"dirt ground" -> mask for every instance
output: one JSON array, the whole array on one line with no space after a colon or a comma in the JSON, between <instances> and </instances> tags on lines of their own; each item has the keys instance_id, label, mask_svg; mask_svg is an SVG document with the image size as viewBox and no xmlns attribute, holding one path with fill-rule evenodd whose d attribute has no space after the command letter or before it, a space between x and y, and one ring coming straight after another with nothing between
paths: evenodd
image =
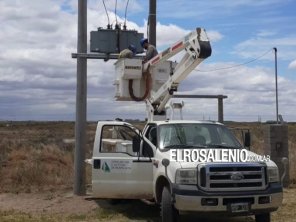
<instances>
[{"instance_id":1,"label":"dirt ground","mask_svg":"<svg viewBox=\"0 0 296 222\"><path fill-rule=\"evenodd\" d=\"M155 221L159 221L159 207L136 200L128 200L113 204L106 200L93 200L88 196L74 196L71 190L66 191L35 193L21 193L19 194L5 193L0 194L0 221L6 222L7 221L79 221ZM276 212L272 213L272 221L275 222L296 222L296 189L294 188L284 190L284 197L283 206ZM215 222L253 222L255 221L253 217L222 218L220 217L206 218L190 215L182 215L179 221L192 221Z\"/></svg>"},{"instance_id":2,"label":"dirt ground","mask_svg":"<svg viewBox=\"0 0 296 222\"><path fill-rule=\"evenodd\" d=\"M44 213L63 214L67 215L76 214L84 214L89 212L97 208L97 204L93 201L87 201L84 197L78 196L74 196L71 191L63 193L59 192L55 193L47 192L49 193L19 193L21 194L4 193L0 194L0 207L1 211L8 211L13 210L19 212L37 214Z\"/></svg>"},{"instance_id":3,"label":"dirt ground","mask_svg":"<svg viewBox=\"0 0 296 222\"><path fill-rule=\"evenodd\" d=\"M86 197L74 196L72 191L73 181L74 151L74 122L0 122L0 222L58 222L63 221L68 222L85 221L89 222L94 221L159 221L160 217L159 207L143 203L142 201L122 201L114 206L105 200L94 201ZM296 222L296 136L296 124L289 124L290 177L293 188L285 189L283 206L276 212L272 214L272 222ZM251 129L254 150L258 153L262 152L263 142L263 136L262 125L257 123L248 124L244 123L231 123L231 127L246 127ZM254 222L254 217L228 218L201 218L194 216L182 215L180 221L223 222ZM89 123L87 130L86 158L91 157L96 125L95 123ZM91 184L91 170L86 168L86 183ZM138 127L143 127L142 122Z\"/></svg>"}]
</instances>

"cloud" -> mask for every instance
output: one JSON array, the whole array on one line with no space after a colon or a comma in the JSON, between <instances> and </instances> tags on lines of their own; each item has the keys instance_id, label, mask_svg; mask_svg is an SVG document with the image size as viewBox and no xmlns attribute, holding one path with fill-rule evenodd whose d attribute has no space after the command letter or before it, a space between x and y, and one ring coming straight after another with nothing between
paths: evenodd
<instances>
[{"instance_id":1,"label":"cloud","mask_svg":"<svg viewBox=\"0 0 296 222\"><path fill-rule=\"evenodd\" d=\"M0 18L2 22L0 37L0 100L0 118L18 120L75 120L76 84L76 60L71 58L71 53L76 52L77 38L77 1L46 0L16 1L5 0L0 2ZM180 86L180 90L190 93L207 94L225 94L229 96L225 103L225 115L229 117L235 116L242 119L250 115L250 119L260 115L273 116L274 93L273 71L262 67L255 67L251 68L243 66L236 69L207 72L193 72ZM129 102L119 102L114 100L114 90L113 82L115 78L114 67L114 61L88 60L88 71L87 75L88 87L88 120L123 118L139 118L144 119L146 116L144 103ZM268 46L271 47L275 41L286 47L289 54L294 50L294 37L283 37L271 40L261 34L258 38L243 42L237 46L237 53L242 50L246 50L246 56L250 56ZM157 46L162 48L175 42L191 31L173 23L157 22ZM293 113L295 101L295 82L279 77L280 99L280 110L282 109L284 116L289 115L291 119L296 118ZM216 101L201 100L202 102L190 100L185 108L188 116L207 117L216 118ZM98 7L98 2L89 0L88 13L88 32L95 30L99 27L105 27L108 21L103 6ZM229 37L212 28L207 33L212 42L222 42ZM202 64L199 69L204 70L210 70L222 67L236 65L237 63L212 63ZM146 33L146 20L141 23L127 20L128 27ZM118 21L122 24L124 20L124 1L120 1L118 9ZM138 1L131 1L131 9L136 8L132 13L136 13L145 9ZM108 5L110 20L115 21L115 16L112 6L112 1L106 1ZM185 1L176 1L183 5ZM279 46L279 53L284 51ZM294 68L294 61L290 65ZM190 4L186 4L187 10ZM244 3L249 4L251 0Z\"/></svg>"},{"instance_id":2,"label":"cloud","mask_svg":"<svg viewBox=\"0 0 296 222\"><path fill-rule=\"evenodd\" d=\"M190 32L190 30L185 30L177 26L172 24L166 25L164 25L158 22L157 25L157 43L161 46L166 45L164 46L170 45L176 42ZM173 32L173 36L172 34Z\"/></svg>"},{"instance_id":3,"label":"cloud","mask_svg":"<svg viewBox=\"0 0 296 222\"><path fill-rule=\"evenodd\" d=\"M203 64L201 68L204 72L198 71L194 71L180 86L178 90L184 94L211 95L225 95L229 97L224 100L224 109L225 119L232 120L256 120L258 116L261 116L263 121L273 119L275 114L275 91L274 74L272 69L260 67L250 67L242 66L230 69L218 70L222 67L225 67L225 63L212 63L210 64ZM286 120L296 118L294 113L296 101L296 90L293 86L296 82L279 76L278 82L279 90L279 111ZM205 117L217 120L217 101L208 99L188 99L184 102L192 109L186 111L187 105L185 105L185 113L190 117L195 116L199 118ZM236 64L230 63L229 67ZM204 71L209 70L209 72Z\"/></svg>"},{"instance_id":4,"label":"cloud","mask_svg":"<svg viewBox=\"0 0 296 222\"><path fill-rule=\"evenodd\" d=\"M291 62L288 67L290 69L296 69L296 60L295 60Z\"/></svg>"},{"instance_id":5,"label":"cloud","mask_svg":"<svg viewBox=\"0 0 296 222\"><path fill-rule=\"evenodd\" d=\"M208 36L210 40L210 42L216 42L220 40L224 37L222 34L217 31L214 31L210 30L208 31L207 32Z\"/></svg>"},{"instance_id":6,"label":"cloud","mask_svg":"<svg viewBox=\"0 0 296 222\"><path fill-rule=\"evenodd\" d=\"M135 0L131 1L123 0L106 0L108 1L104 1L107 9L109 11L110 11L114 12L115 10L116 2L117 4L117 9L116 7L117 12L122 13L124 13L126 9L126 5L128 13L135 13L140 12L144 10L142 6L139 1ZM104 7L103 2L103 1L91 1L89 5L89 7L95 9L102 8ZM119 15L123 17L124 14ZM128 1L128 5L127 4L127 3Z\"/></svg>"},{"instance_id":7,"label":"cloud","mask_svg":"<svg viewBox=\"0 0 296 222\"><path fill-rule=\"evenodd\" d=\"M65 119L73 119L74 108L73 103L75 99L76 73L75 60L71 59L71 52L75 52L76 38L76 26L75 17L72 13L63 11L60 6L61 1L42 1L32 0L29 4L24 1L1 1L0 12L1 21L3 21L2 31L0 33L0 39L2 43L0 46L0 85L1 92L0 101L1 104L0 113L0 119L59 119L65 117Z\"/></svg>"},{"instance_id":8,"label":"cloud","mask_svg":"<svg viewBox=\"0 0 296 222\"><path fill-rule=\"evenodd\" d=\"M203 1L189 0L185 1L175 0L163 0L158 2L159 13L158 13L160 17L166 18L185 19L183 20L197 18L200 20L205 20L212 19L217 17L222 18L226 15L230 16L234 15L242 15L248 10L256 11L262 9L271 11L271 7L276 7L280 5L285 5L284 1L276 0L262 0L258 1L254 0L235 0L237 1L230 0L218 1L220 0L212 1Z\"/></svg>"},{"instance_id":9,"label":"cloud","mask_svg":"<svg viewBox=\"0 0 296 222\"><path fill-rule=\"evenodd\" d=\"M263 6L267 6L273 4L278 4L282 1L276 0L263 0L259 1L253 0L240 0L233 2L231 0L227 0L226 3L228 6L237 7L251 6L254 7Z\"/></svg>"},{"instance_id":10,"label":"cloud","mask_svg":"<svg viewBox=\"0 0 296 222\"><path fill-rule=\"evenodd\" d=\"M168 46L178 41L184 37L187 34L193 31L194 30L187 30L173 24L163 24L159 22L158 22L156 27L157 37L157 46L161 48L167 47ZM207 33L209 38L211 42L216 42L222 39L223 35L219 32L215 30L207 30ZM136 29L145 34L146 34L147 26L146 27L147 21L144 21L144 26L140 27L133 24L134 25L128 24L133 28L138 28Z\"/></svg>"},{"instance_id":11,"label":"cloud","mask_svg":"<svg viewBox=\"0 0 296 222\"><path fill-rule=\"evenodd\" d=\"M7 1L0 1L0 16L3 23L0 39L3 44L0 45L0 88L1 92L0 99L0 119L16 119L20 120L27 119L59 119L72 120L75 116L76 80L76 60L71 58L71 53L76 52L77 36L77 1L64 1L63 6L59 0L47 0L41 1L33 0L28 4L24 1ZM129 103L115 102L113 82L115 77L113 61L105 62L101 60L88 60L88 106L89 118L95 119L99 117L106 118L115 114L122 114L121 110L125 110L130 107ZM187 33L187 31L175 25L164 25L158 22L159 46L176 41ZM95 30L99 27L103 27L108 23L103 6L96 8L96 3L90 1L88 12L88 32ZM125 115L145 116L143 103ZM146 22L141 26L131 21L127 21L128 28L146 32ZM115 19L115 12L108 11L111 20ZM119 16L117 21L123 24L124 18ZM131 8L136 6L133 2Z\"/></svg>"},{"instance_id":12,"label":"cloud","mask_svg":"<svg viewBox=\"0 0 296 222\"><path fill-rule=\"evenodd\" d=\"M273 30L272 31L270 30L262 30L258 32L257 35L259 37L268 37L273 36L277 34L278 33Z\"/></svg>"},{"instance_id":13,"label":"cloud","mask_svg":"<svg viewBox=\"0 0 296 222\"><path fill-rule=\"evenodd\" d=\"M275 47L278 49L278 57L281 59L286 60L290 60L291 57L296 57L296 37L289 37L273 38L269 38L257 37L255 38L251 38L240 43L235 46L234 49L233 53L238 55L244 58L255 58L265 53L266 51ZM271 60L273 59L273 55L272 57L270 53L269 56L265 56L261 59L266 59Z\"/></svg>"}]
</instances>

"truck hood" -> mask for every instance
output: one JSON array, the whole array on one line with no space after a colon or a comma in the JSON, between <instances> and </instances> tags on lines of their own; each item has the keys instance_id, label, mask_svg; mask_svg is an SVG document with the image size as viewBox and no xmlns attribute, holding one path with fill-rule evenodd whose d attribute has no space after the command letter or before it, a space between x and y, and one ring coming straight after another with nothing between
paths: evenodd
<instances>
[{"instance_id":1,"label":"truck hood","mask_svg":"<svg viewBox=\"0 0 296 222\"><path fill-rule=\"evenodd\" d=\"M178 162L181 166L181 168L196 168L199 164L212 163L224 163L228 164L235 163L242 163L240 164L247 163L264 163L268 166L276 166L274 162L271 159L270 161L270 157L266 155L262 156L255 153L251 151L245 150L243 151L247 154L246 155L251 157L251 158L245 161L238 161L234 162L230 161L223 161L221 157L223 150L229 150L230 152L234 152L238 150L236 149L218 149L215 148L215 149L208 149L210 153L210 150L216 155L218 155L217 157L215 156L216 160L209 159L211 160L209 161L203 161L199 162L194 160L192 161L186 161L183 159L175 161Z\"/></svg>"}]
</instances>

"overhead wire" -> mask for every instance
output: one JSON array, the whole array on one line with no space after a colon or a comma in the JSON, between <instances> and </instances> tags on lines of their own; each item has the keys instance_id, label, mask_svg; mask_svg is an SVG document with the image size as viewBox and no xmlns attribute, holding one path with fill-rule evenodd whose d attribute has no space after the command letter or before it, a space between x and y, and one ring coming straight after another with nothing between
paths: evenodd
<instances>
[{"instance_id":1,"label":"overhead wire","mask_svg":"<svg viewBox=\"0 0 296 222\"><path fill-rule=\"evenodd\" d=\"M270 49L268 50L261 55L255 58L243 63L227 67L223 67L210 70L204 70L194 69L195 71L202 72L210 72L223 70L230 69L245 65L256 61L263 57L272 51L272 49Z\"/></svg>"},{"instance_id":2,"label":"overhead wire","mask_svg":"<svg viewBox=\"0 0 296 222\"><path fill-rule=\"evenodd\" d=\"M125 11L125 17L124 26L126 29L126 24L127 14L127 10L129 2L129 0L127 0Z\"/></svg>"},{"instance_id":3,"label":"overhead wire","mask_svg":"<svg viewBox=\"0 0 296 222\"><path fill-rule=\"evenodd\" d=\"M150 19L150 14L148 15L147 26L147 31L146 29L147 39L149 37L149 33Z\"/></svg>"},{"instance_id":4,"label":"overhead wire","mask_svg":"<svg viewBox=\"0 0 296 222\"><path fill-rule=\"evenodd\" d=\"M105 2L106 1L102 0L103 2L103 3L107 17L108 21L108 27L110 25L110 21L107 9L105 3Z\"/></svg>"},{"instance_id":5,"label":"overhead wire","mask_svg":"<svg viewBox=\"0 0 296 222\"><path fill-rule=\"evenodd\" d=\"M117 17L117 0L115 2L115 14L116 26L118 24Z\"/></svg>"}]
</instances>

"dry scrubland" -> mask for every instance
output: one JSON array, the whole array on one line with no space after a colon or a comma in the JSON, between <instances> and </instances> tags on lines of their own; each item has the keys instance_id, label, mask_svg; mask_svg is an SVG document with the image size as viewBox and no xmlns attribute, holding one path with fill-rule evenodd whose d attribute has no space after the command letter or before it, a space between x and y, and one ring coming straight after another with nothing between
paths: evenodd
<instances>
[{"instance_id":1,"label":"dry scrubland","mask_svg":"<svg viewBox=\"0 0 296 222\"><path fill-rule=\"evenodd\" d=\"M131 220L150 221L158 221L159 211L157 207L148 205L138 201L126 201L120 204L115 205L111 205L105 201L94 201L86 200L81 197L72 196L74 148L74 122L2 122L0 125L0 221L97 221L98 217L101 221L127 221ZM290 189L285 190L285 198L283 206L279 211L273 214L273 221L296 221L296 190L293 183ZM253 150L259 153L264 154L261 149L263 146L263 129L262 124L256 123L229 123L228 125L232 127L250 128L252 135L252 140ZM296 124L289 124L290 175L294 184L296 181ZM96 125L95 123L89 123L87 129L87 137L86 158L91 157L92 147ZM225 218L225 221L254 221L251 217L231 220ZM87 183L90 184L90 169L87 167ZM216 221L222 222L222 218L205 220L204 218L200 221ZM187 221L193 219L184 216L182 220ZM140 129L144 124L138 124Z\"/></svg>"}]
</instances>

